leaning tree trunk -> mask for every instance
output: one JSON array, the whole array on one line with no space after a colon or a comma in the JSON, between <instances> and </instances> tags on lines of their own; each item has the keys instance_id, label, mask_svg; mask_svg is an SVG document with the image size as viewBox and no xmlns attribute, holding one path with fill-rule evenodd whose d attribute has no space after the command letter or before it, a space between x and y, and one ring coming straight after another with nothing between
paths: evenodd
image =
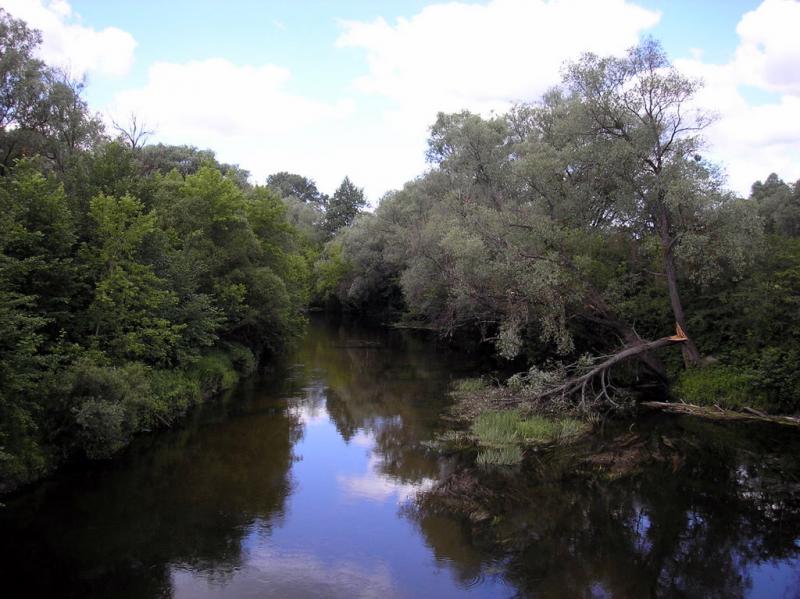
<instances>
[{"instance_id":1,"label":"leaning tree trunk","mask_svg":"<svg viewBox=\"0 0 800 599\"><path fill-rule=\"evenodd\" d=\"M676 324L686 339L682 346L684 362L687 368L698 365L700 361L700 354L694 342L688 334L686 322L678 287L673 250L676 239L670 236L669 217L663 209L658 222L658 231L662 246L664 267L664 272L667 282L670 302Z\"/></svg>"},{"instance_id":2,"label":"leaning tree trunk","mask_svg":"<svg viewBox=\"0 0 800 599\"><path fill-rule=\"evenodd\" d=\"M589 285L587 291L587 299L590 308L599 315L592 320L598 321L615 331L620 337L625 347L635 346L644 342L639 336L631 325L619 318L600 293L593 286ZM645 367L663 383L667 381L666 369L661 361L653 351L647 351L638 356Z\"/></svg>"},{"instance_id":3,"label":"leaning tree trunk","mask_svg":"<svg viewBox=\"0 0 800 599\"><path fill-rule=\"evenodd\" d=\"M538 394L537 399L540 400L559 396L567 398L572 397L580 397L580 405L586 405L586 395L588 391L595 396L589 400L592 404L603 398L613 404L609 393L608 372L617 364L633 359L639 359L661 348L675 344L684 345L688 340L679 327L675 335L661 338L651 341L644 341L640 339L632 345L623 348L602 361L594 365L582 375L570 378L562 384L550 388ZM600 382L600 393L593 393L595 380Z\"/></svg>"}]
</instances>

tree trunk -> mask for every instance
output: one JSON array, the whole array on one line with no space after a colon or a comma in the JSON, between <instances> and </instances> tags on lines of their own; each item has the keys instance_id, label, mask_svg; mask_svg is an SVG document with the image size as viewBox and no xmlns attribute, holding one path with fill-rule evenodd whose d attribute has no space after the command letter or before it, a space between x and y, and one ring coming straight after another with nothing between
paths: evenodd
<instances>
[{"instance_id":1,"label":"tree trunk","mask_svg":"<svg viewBox=\"0 0 800 599\"><path fill-rule=\"evenodd\" d=\"M581 404L585 403L585 395L587 387L591 387L593 381L600 379L602 391L595 397L595 401L603 397L610 401L610 397L606 387L606 374L613 366L634 358L640 358L663 347L679 343L683 345L689 340L679 331L673 336L664 337L651 341L643 341L637 337L637 342L633 345L625 347L593 367L583 375L569 379L561 385L540 393L537 398L538 400L560 395L565 397L576 396L581 396Z\"/></svg>"},{"instance_id":2,"label":"tree trunk","mask_svg":"<svg viewBox=\"0 0 800 599\"><path fill-rule=\"evenodd\" d=\"M676 324L687 338L682 345L682 350L685 366L689 368L698 365L700 361L700 353L687 331L687 326L678 288L677 277L674 261L673 248L675 239L671 238L668 217L664 208L661 213L658 223L658 231L662 246L664 265L664 272L667 282L671 306Z\"/></svg>"},{"instance_id":3,"label":"tree trunk","mask_svg":"<svg viewBox=\"0 0 800 599\"><path fill-rule=\"evenodd\" d=\"M618 317L599 292L593 286L589 285L587 291L590 308L599 314L600 319L593 319L614 330L621 338L625 346L635 346L643 342L632 326ZM668 380L665 367L659 358L653 352L645 352L639 358L647 369L665 384Z\"/></svg>"}]
</instances>

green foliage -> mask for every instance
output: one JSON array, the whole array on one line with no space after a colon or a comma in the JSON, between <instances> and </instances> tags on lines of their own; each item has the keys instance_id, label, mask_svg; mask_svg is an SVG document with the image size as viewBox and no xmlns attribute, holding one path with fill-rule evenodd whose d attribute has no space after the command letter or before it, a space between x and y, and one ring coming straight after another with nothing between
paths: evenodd
<instances>
[{"instance_id":1,"label":"green foliage","mask_svg":"<svg viewBox=\"0 0 800 599\"><path fill-rule=\"evenodd\" d=\"M283 198L294 198L303 203L316 205L324 207L328 200L327 196L318 190L314 181L300 175L284 171L269 175L267 179L267 186Z\"/></svg>"},{"instance_id":2,"label":"green foliage","mask_svg":"<svg viewBox=\"0 0 800 599\"><path fill-rule=\"evenodd\" d=\"M340 286L345 280L351 268L350 264L344 259L342 245L340 240L333 240L325 246L322 254L314 264L314 296L319 300L323 300L329 296L336 295Z\"/></svg>"},{"instance_id":3,"label":"green foliage","mask_svg":"<svg viewBox=\"0 0 800 599\"><path fill-rule=\"evenodd\" d=\"M687 306L693 311L692 325L698 333L702 348L733 368L752 374L759 395L766 395L765 406L770 410L785 413L794 413L800 410L800 380L795 364L800 351L800 238L771 235L766 238L766 250L757 256L755 264L740 278L714 286L688 298Z\"/></svg>"},{"instance_id":4,"label":"green foliage","mask_svg":"<svg viewBox=\"0 0 800 599\"><path fill-rule=\"evenodd\" d=\"M758 384L758 377L752 372L744 371L740 368L723 365L715 365L704 368L699 368L687 370L680 375L674 389L676 395L688 403L707 406L717 405L724 408L739 409L745 407L766 408L766 395Z\"/></svg>"},{"instance_id":5,"label":"green foliage","mask_svg":"<svg viewBox=\"0 0 800 599\"><path fill-rule=\"evenodd\" d=\"M150 390L149 368L140 363L129 363L122 367L100 365L85 359L77 362L67 372L66 393L76 428L75 443L89 458L101 458L108 457L127 444L134 433L146 427L153 412L153 405L156 400Z\"/></svg>"},{"instance_id":6,"label":"green foliage","mask_svg":"<svg viewBox=\"0 0 800 599\"><path fill-rule=\"evenodd\" d=\"M193 375L199 382L200 388L204 396L210 396L232 388L239 381L239 376L230 356L222 352L216 352L199 357L192 369Z\"/></svg>"},{"instance_id":7,"label":"green foliage","mask_svg":"<svg viewBox=\"0 0 800 599\"><path fill-rule=\"evenodd\" d=\"M184 370L154 370L149 373L151 389L155 399L154 419L150 419L150 425L154 428L162 424L171 424L185 415L188 409L202 401L202 393L200 383L191 373Z\"/></svg>"},{"instance_id":8,"label":"green foliage","mask_svg":"<svg viewBox=\"0 0 800 599\"><path fill-rule=\"evenodd\" d=\"M38 47L41 42L41 34L37 31L29 29L23 21L13 18L4 10L0 8L0 157L0 173L5 174L21 156L39 155L41 161L49 168L63 172L71 163L75 155L87 146L99 139L102 127L98 119L90 115L85 101L81 98L82 84L71 79L59 70L49 67L36 57Z\"/></svg>"},{"instance_id":9,"label":"green foliage","mask_svg":"<svg viewBox=\"0 0 800 599\"><path fill-rule=\"evenodd\" d=\"M256 357L250 349L243 345L234 343L226 346L225 350L235 370L242 376L248 376L256 371L257 365Z\"/></svg>"},{"instance_id":10,"label":"green foliage","mask_svg":"<svg viewBox=\"0 0 800 599\"><path fill-rule=\"evenodd\" d=\"M97 459L114 454L140 432L171 425L202 398L231 387L239 377L255 371L258 361L280 351L304 326L302 310L309 298L312 268L325 234L318 221L313 236L297 229L281 196L268 188L249 185L247 171L217 161L212 152L185 146L141 146L139 139L109 141L81 98L82 87L35 58L41 36L0 9L0 176L0 492L32 480L78 453Z\"/></svg>"},{"instance_id":11,"label":"green foliage","mask_svg":"<svg viewBox=\"0 0 800 599\"><path fill-rule=\"evenodd\" d=\"M796 237L800 236L800 180L791 186L782 181L776 174L772 172L764 182L758 181L752 185L751 199L756 202L759 214L764 220L766 232L788 236Z\"/></svg>"},{"instance_id":12,"label":"green foliage","mask_svg":"<svg viewBox=\"0 0 800 599\"><path fill-rule=\"evenodd\" d=\"M363 210L366 205L363 189L356 187L346 176L327 204L324 224L324 228L329 235L333 235L341 229L352 224L358 214Z\"/></svg>"}]
</instances>

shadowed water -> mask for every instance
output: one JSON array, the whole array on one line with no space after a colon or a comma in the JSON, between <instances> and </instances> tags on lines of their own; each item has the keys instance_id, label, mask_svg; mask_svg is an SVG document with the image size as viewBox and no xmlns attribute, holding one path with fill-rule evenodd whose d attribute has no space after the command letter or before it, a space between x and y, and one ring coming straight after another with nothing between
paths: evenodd
<instances>
[{"instance_id":1,"label":"shadowed water","mask_svg":"<svg viewBox=\"0 0 800 599\"><path fill-rule=\"evenodd\" d=\"M472 365L459 356L413 336L321 322L315 322L291 358L272 375L247 381L231 395L197 412L184 429L143 437L117 460L71 470L7 500L0 510L0 581L2 597L227 597L593 597L800 597L800 469L796 463L799 433L771 428L721 427L678 418L656 418L633 427L614 427L572 449L534 454L518 469L488 471L473 467L470 456L442 455L425 444L446 427L447 387L451 380L470 373Z\"/></svg>"}]
</instances>

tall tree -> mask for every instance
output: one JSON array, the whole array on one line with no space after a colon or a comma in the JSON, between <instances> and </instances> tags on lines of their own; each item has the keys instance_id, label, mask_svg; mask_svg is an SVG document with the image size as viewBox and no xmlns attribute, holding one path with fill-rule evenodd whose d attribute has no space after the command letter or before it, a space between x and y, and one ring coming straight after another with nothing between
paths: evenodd
<instances>
[{"instance_id":1,"label":"tall tree","mask_svg":"<svg viewBox=\"0 0 800 599\"><path fill-rule=\"evenodd\" d=\"M48 66L34 56L41 41L40 33L27 27L23 21L15 19L0 8L0 171L6 173L17 158L39 154L49 159L51 165L61 171L65 169L69 159L78 150L84 150L99 139L102 129L99 119L90 115L87 104L81 97L82 83L74 81L58 70Z\"/></svg>"},{"instance_id":2,"label":"tall tree","mask_svg":"<svg viewBox=\"0 0 800 599\"><path fill-rule=\"evenodd\" d=\"M366 205L363 189L355 186L348 177L345 177L340 185L334 193L328 204L325 219L324 228L331 236L344 227L349 226Z\"/></svg>"},{"instance_id":3,"label":"tall tree","mask_svg":"<svg viewBox=\"0 0 800 599\"><path fill-rule=\"evenodd\" d=\"M576 101L578 119L575 133L577 137L590 142L591 159L600 165L610 179L612 193L624 199L625 205L617 203L617 216L642 233L655 232L660 245L662 268L675 321L688 337L682 346L686 365L696 365L701 356L689 333L679 290L679 277L676 259L677 246L692 228L694 217L702 213L715 184L708 170L695 166L701 144L698 134L710 123L708 115L689 107L699 84L683 76L672 66L658 43L649 39L630 50L626 56L602 58L590 53L568 67L565 85Z\"/></svg>"}]
</instances>

